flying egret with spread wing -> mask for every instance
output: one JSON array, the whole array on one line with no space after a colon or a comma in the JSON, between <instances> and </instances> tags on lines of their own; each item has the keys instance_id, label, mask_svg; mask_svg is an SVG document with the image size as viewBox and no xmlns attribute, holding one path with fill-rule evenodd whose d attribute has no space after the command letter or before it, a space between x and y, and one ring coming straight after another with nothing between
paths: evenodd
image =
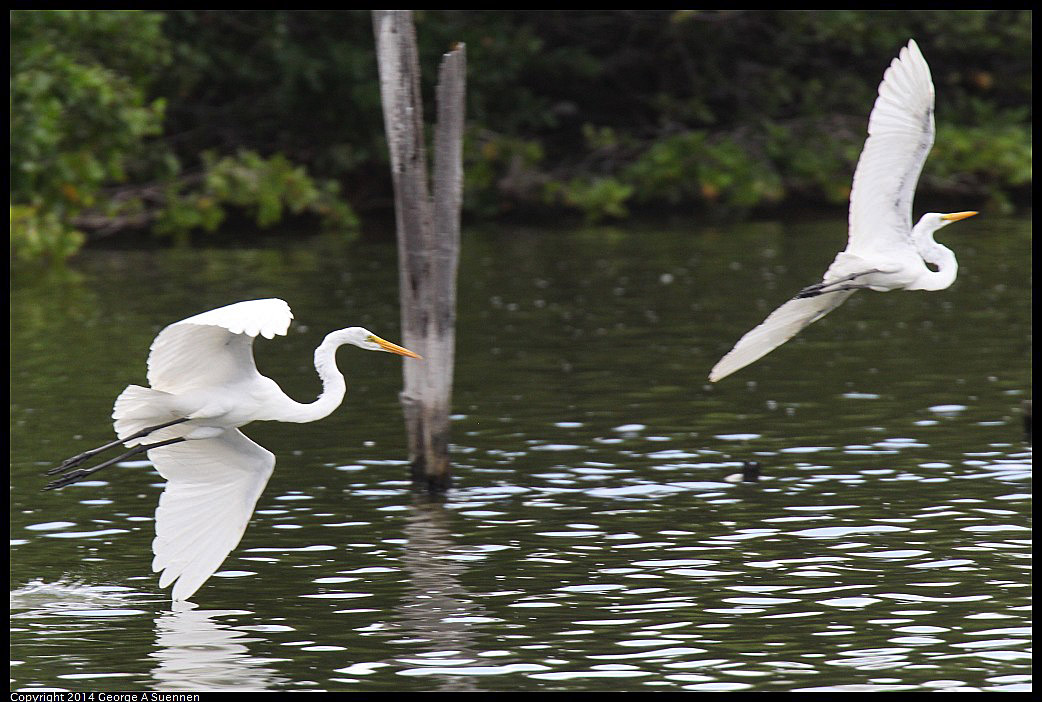
<instances>
[{"instance_id":1,"label":"flying egret with spread wing","mask_svg":"<svg viewBox=\"0 0 1042 702\"><path fill-rule=\"evenodd\" d=\"M849 235L847 248L836 256L820 283L808 286L741 338L710 372L709 380L715 382L756 361L844 302L855 290L943 290L955 281L958 267L954 252L933 240L933 233L948 224L978 214L973 211L925 214L915 226L911 226L912 203L918 178L934 141L934 90L929 67L914 40L910 40L885 72L869 120L867 138L854 174L849 205Z\"/></svg>"},{"instance_id":2,"label":"flying egret with spread wing","mask_svg":"<svg viewBox=\"0 0 1042 702\"><path fill-rule=\"evenodd\" d=\"M287 303L277 298L241 302L210 310L165 327L150 347L147 378L151 387L129 385L116 399L112 415L118 440L68 459L47 474L67 473L45 487L52 490L78 481L100 470L144 451L167 482L156 509L153 572L161 572L159 587L174 585L171 598L183 601L195 593L238 544L275 465L275 456L240 432L238 428L252 421L312 422L327 416L341 404L347 387L334 359L337 349L344 344L416 358L421 357L358 326L330 332L315 351L314 361L324 389L316 401L309 404L299 403L287 396L274 381L258 373L253 356L253 341L259 335L269 339L286 333L293 315ZM91 468L73 469L100 453L123 444L131 450Z\"/></svg>"}]
</instances>

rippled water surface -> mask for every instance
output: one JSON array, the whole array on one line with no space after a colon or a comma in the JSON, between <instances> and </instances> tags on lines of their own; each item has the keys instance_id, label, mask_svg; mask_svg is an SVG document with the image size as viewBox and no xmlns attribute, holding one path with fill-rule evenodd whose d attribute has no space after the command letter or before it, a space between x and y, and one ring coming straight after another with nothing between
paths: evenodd
<instances>
[{"instance_id":1,"label":"rippled water surface","mask_svg":"<svg viewBox=\"0 0 1042 702\"><path fill-rule=\"evenodd\" d=\"M819 278L843 240L841 220L707 229L485 230L466 233L461 271L453 453L456 486L442 499L415 492L408 482L399 405L400 359L345 348L338 357L348 379L348 402L328 419L309 425L254 424L246 432L278 455L278 465L241 544L186 607L174 609L150 570L153 511L163 482L147 462L127 462L60 491L41 493L44 470L63 458L111 439L111 401L127 383L143 381L148 344L161 326L206 309L251 297L283 296L297 315L289 337L257 343L258 366L300 401L319 391L310 353L328 330L358 323L397 341L396 252L384 244L338 245L322 240L270 249L87 252L66 276L15 271L12 290L11 689L120 690L501 690L900 691L1030 689L1031 447L1021 404L1030 398L1030 221L980 218L944 230L962 265L956 285L939 293L861 293L790 343L717 385L706 382L707 371L735 340L794 292ZM761 465L762 480L745 484L736 477L751 460Z\"/></svg>"}]
</instances>

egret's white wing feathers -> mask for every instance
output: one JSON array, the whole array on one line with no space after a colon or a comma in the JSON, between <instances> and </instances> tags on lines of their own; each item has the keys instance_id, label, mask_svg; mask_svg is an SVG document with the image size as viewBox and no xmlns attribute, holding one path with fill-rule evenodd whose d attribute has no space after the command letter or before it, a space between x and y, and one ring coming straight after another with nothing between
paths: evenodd
<instances>
[{"instance_id":1,"label":"egret's white wing feathers","mask_svg":"<svg viewBox=\"0 0 1042 702\"><path fill-rule=\"evenodd\" d=\"M855 171L850 198L848 252L864 254L904 247L911 249L912 205L917 182L934 140L934 90L929 67L914 40L910 40L885 72L869 119L868 136Z\"/></svg>"},{"instance_id":2,"label":"egret's white wing feathers","mask_svg":"<svg viewBox=\"0 0 1042 702\"><path fill-rule=\"evenodd\" d=\"M148 360L148 382L153 389L171 393L183 393L196 388L219 386L244 376L257 373L252 353L253 339L259 335L269 338L286 333L293 316L287 303L274 298L241 302L202 313L170 325L161 331L152 344Z\"/></svg>"},{"instance_id":3,"label":"egret's white wing feathers","mask_svg":"<svg viewBox=\"0 0 1042 702\"><path fill-rule=\"evenodd\" d=\"M850 198L848 247L836 257L820 284L805 289L802 296L789 300L745 336L715 365L708 378L714 382L757 360L842 303L857 287L883 291L900 288L939 289L948 285L954 277L954 256L945 265L946 271L935 273L923 265L924 242L913 240L911 213L916 185L934 140L934 90L929 67L914 40L909 41L885 72L869 120L867 138L855 171ZM930 222L932 229L922 231L924 238L944 224ZM922 282L924 277L934 279L931 288Z\"/></svg>"},{"instance_id":4,"label":"egret's white wing feathers","mask_svg":"<svg viewBox=\"0 0 1042 702\"><path fill-rule=\"evenodd\" d=\"M204 312L188 318L176 324L192 324L222 327L235 334L245 334L252 337L260 335L270 339L277 335L285 335L293 316L289 306L283 299L269 298L239 302Z\"/></svg>"},{"instance_id":5,"label":"egret's white wing feathers","mask_svg":"<svg viewBox=\"0 0 1042 702\"><path fill-rule=\"evenodd\" d=\"M307 423L327 416L341 404L347 385L336 364L336 350L347 343L371 351L384 351L419 359L420 355L382 339L363 327L349 327L329 332L315 351L314 362L323 390L313 403L298 403L281 391L276 382L258 373L251 353L255 336L271 338L286 333L293 316L288 305L277 298L236 303L191 317L164 328L153 342L148 361L150 387L128 385L116 400L112 414L118 439L64 460L47 474L66 473L44 489L58 489L139 453L145 453L167 481L156 511L153 570L161 572L159 587L173 586L174 601L188 599L216 570L241 539L260 496L274 468L275 456L243 435L238 428L255 420ZM72 469L121 443L132 449L90 468Z\"/></svg>"},{"instance_id":6,"label":"egret's white wing feathers","mask_svg":"<svg viewBox=\"0 0 1042 702\"><path fill-rule=\"evenodd\" d=\"M801 330L843 303L854 291L846 290L802 298L793 298L775 310L759 325L744 335L736 344L714 367L710 373L709 380L715 382L757 360L795 336Z\"/></svg>"},{"instance_id":7,"label":"egret's white wing feathers","mask_svg":"<svg viewBox=\"0 0 1042 702\"><path fill-rule=\"evenodd\" d=\"M158 586L165 587L176 580L172 594L174 600L186 600L214 573L242 537L258 500L272 473L276 457L235 429L231 429L212 439L193 440L149 450L148 456L167 483L156 510L153 571L163 571Z\"/></svg>"}]
</instances>

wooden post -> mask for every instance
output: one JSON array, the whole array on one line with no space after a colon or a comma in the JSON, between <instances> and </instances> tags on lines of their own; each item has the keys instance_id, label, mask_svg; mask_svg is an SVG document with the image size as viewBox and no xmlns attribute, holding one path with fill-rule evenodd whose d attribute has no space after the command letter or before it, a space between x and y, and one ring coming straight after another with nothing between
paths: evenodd
<instances>
[{"instance_id":1,"label":"wooden post","mask_svg":"<svg viewBox=\"0 0 1042 702\"><path fill-rule=\"evenodd\" d=\"M402 343L425 357L423 362L403 364L404 387L401 396L409 444L412 478L432 490L442 490L450 484L449 433L455 338L456 279L458 266L460 211L462 196L462 146L465 103L465 48L459 43L441 61L437 91L437 121L434 144L433 200L429 194L416 39L411 10L373 10L373 17L385 128L389 147L395 196L402 334Z\"/></svg>"}]
</instances>

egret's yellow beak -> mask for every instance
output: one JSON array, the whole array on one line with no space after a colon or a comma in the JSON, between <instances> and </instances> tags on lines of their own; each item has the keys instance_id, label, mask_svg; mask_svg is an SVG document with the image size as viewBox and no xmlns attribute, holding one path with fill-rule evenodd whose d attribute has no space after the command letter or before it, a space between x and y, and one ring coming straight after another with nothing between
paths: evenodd
<instances>
[{"instance_id":1,"label":"egret's yellow beak","mask_svg":"<svg viewBox=\"0 0 1042 702\"><path fill-rule=\"evenodd\" d=\"M979 213L976 211L965 211L959 212L946 214L942 215L941 219L948 221L956 221L960 220L977 215Z\"/></svg>"},{"instance_id":2,"label":"egret's yellow beak","mask_svg":"<svg viewBox=\"0 0 1042 702\"><path fill-rule=\"evenodd\" d=\"M374 335L369 337L370 341L380 346L382 350L404 356L419 359L423 357L405 348L392 343Z\"/></svg>"}]
</instances>

